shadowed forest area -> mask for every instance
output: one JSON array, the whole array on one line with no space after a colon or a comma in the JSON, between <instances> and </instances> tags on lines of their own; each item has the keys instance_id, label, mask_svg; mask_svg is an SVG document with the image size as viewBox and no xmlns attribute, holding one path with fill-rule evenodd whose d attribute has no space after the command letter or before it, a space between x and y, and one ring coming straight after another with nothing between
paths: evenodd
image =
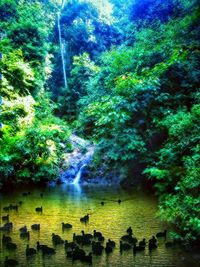
<instances>
[{"instance_id":1,"label":"shadowed forest area","mask_svg":"<svg viewBox=\"0 0 200 267\"><path fill-rule=\"evenodd\" d=\"M127 190L139 186L146 190L150 189L157 195L159 218L173 226L172 237L188 245L199 244L200 234L200 76L199 64L200 60L200 6L198 0L93 0L68 0L64 1L54 0L0 0L0 119L0 188L5 192L27 184L41 184L51 181L58 181L61 174L69 168L68 158L71 153L86 153L88 144L95 146L91 161L87 160L87 170L85 174L87 182L96 180L120 185ZM71 138L74 134L87 141L83 147L75 148Z\"/></svg>"}]
</instances>

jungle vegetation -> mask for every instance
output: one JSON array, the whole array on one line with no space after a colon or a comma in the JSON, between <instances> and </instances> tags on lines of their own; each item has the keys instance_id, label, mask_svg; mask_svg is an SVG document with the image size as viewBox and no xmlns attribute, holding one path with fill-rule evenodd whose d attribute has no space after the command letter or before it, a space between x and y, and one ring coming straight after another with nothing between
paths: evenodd
<instances>
[{"instance_id":1,"label":"jungle vegetation","mask_svg":"<svg viewBox=\"0 0 200 267\"><path fill-rule=\"evenodd\" d=\"M74 131L84 138L91 140L96 143L96 153L90 169L95 174L100 168L105 176L117 175L122 182L131 185L135 180L148 181L153 187L159 199L159 213L161 218L175 225L176 235L190 242L198 240L200 236L200 118L200 71L199 67L200 57L199 41L200 23L200 8L198 0L118 0L102 1L102 5L97 1L67 0L61 11L61 1L51 0L0 0L0 49L2 56L0 62L2 77L0 91L1 98L0 103L0 185L15 183L38 182L48 179L56 179L66 152L72 149L69 140L70 133ZM64 87L57 21L59 11L62 37L65 48L65 64L68 86Z\"/></svg>"}]
</instances>

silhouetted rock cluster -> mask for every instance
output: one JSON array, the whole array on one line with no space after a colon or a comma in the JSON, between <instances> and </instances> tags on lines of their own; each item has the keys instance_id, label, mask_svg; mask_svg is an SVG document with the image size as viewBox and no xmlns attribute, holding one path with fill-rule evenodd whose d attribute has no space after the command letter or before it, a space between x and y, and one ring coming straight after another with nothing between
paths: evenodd
<instances>
[{"instance_id":1,"label":"silhouetted rock cluster","mask_svg":"<svg viewBox=\"0 0 200 267\"><path fill-rule=\"evenodd\" d=\"M114 249L117 249L115 241L108 239L107 241L101 232L94 229L92 233L85 233L82 229L81 234L73 233L72 240L73 241L65 240L57 234L53 233L51 235L53 248L44 244L40 244L40 241L37 241L35 249L28 246L28 243L25 252L25 256L29 257L41 252L43 256L44 255L48 255L55 254L58 246L59 246L59 250L61 245L66 252L66 256L74 261L78 260L84 263L92 264L93 257L102 255L104 252L108 254L112 253ZM130 250L135 254L143 251L147 249L151 252L153 250L157 249L158 245L157 239L161 238L166 240L167 236L167 230L156 233L148 242L144 237L142 240L138 241L137 237L134 234L131 226L126 229L125 234L120 238L119 243L119 250L121 254L125 251ZM5 223L0 227L0 231L4 232L2 239L3 246L6 250L13 251L17 250L17 244L14 243L8 233L13 229L13 223L9 221L11 216L8 214L1 217ZM25 224L19 230L19 236L23 239L29 241L31 237L30 234L31 232ZM19 204L11 204L3 208L4 211L8 212L12 209L19 213L18 207L22 205L22 201L20 201ZM17 261L13 259L9 259L6 256L4 263L5 266L14 266L19 265ZM63 231L67 229L72 229L73 225L67 222L67 223L62 222L61 225ZM31 231L40 231L41 228L40 223L35 224L30 225ZM80 223L88 223L90 218L89 213L80 218ZM167 248L176 246L177 242L173 241L169 241L165 243ZM36 212L40 212L42 217L43 211L43 206L34 208ZM90 247L90 251L88 255L84 249L84 246ZM115 203L121 204L122 201L119 198ZM27 196L31 193L23 193L23 196ZM102 200L101 204L102 206L106 203Z\"/></svg>"}]
</instances>

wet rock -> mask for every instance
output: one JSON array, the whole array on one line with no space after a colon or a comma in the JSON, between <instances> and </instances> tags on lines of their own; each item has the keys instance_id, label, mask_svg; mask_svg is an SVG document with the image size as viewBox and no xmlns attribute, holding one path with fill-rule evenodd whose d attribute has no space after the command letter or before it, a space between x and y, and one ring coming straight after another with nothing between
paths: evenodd
<instances>
[{"instance_id":1,"label":"wet rock","mask_svg":"<svg viewBox=\"0 0 200 267\"><path fill-rule=\"evenodd\" d=\"M87 166L91 160L94 152L94 145L91 145L91 143L73 134L70 138L71 143L73 147L74 148L72 152L67 154L66 159L65 165L69 168L61 172L61 174L59 178L60 179L64 182L71 183L77 178L82 181L82 180L86 179L82 177L88 177L89 175L88 171L87 170Z\"/></svg>"}]
</instances>

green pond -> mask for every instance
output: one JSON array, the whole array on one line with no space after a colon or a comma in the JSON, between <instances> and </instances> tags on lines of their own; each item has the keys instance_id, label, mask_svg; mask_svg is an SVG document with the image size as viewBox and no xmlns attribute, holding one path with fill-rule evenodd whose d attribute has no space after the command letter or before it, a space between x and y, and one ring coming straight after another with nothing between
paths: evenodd
<instances>
[{"instance_id":1,"label":"green pond","mask_svg":"<svg viewBox=\"0 0 200 267\"><path fill-rule=\"evenodd\" d=\"M149 239L159 231L163 231L167 226L156 217L157 207L157 201L155 197L138 190L128 192L116 187L110 186L86 186L60 185L43 189L34 188L27 190L32 193L27 196L22 196L23 190L16 190L16 192L0 195L1 199L1 216L8 214L3 211L3 207L8 205L18 203L21 199L23 202L18 211L9 211L10 217L10 221L13 222L13 229L9 234L17 245L17 250L13 252L8 252L0 242L0 266L3 266L5 257L18 259L20 267L30 266L32 267L89 266L76 260L73 264L71 259L66 257L65 251L63 245L56 246L56 254L51 256L43 256L40 251L34 256L27 258L25 254L26 244L36 248L36 241L53 247L51 237L52 233L59 234L63 239L71 241L73 233L80 234L82 229L87 233L92 233L94 229L101 231L106 239L110 238L118 243L112 254L106 255L104 251L102 256L93 256L93 262L92 266L104 267L155 266L178 266L182 267L187 266L199 266L199 260L198 255L187 252L180 248L165 248L165 241L161 238L159 239L158 248L150 253L147 247L144 252L137 253L135 256L132 250L120 253L119 248L119 240L122 235L126 234L126 229L131 225L134 235L140 240L143 238ZM19 232L19 228L26 225L30 231L30 240L20 239ZM90 213L89 224L84 224L80 222L80 217ZM61 222L73 224L73 229L62 231ZM41 227L41 231L35 231L31 230L31 224L40 223ZM35 208L43 206L43 213L36 213ZM91 247L83 247L88 253ZM105 205L100 205L101 201L105 201ZM117 201L120 198L122 201L120 205ZM43 198L39 195L43 191ZM1 241L3 233L0 231Z\"/></svg>"}]
</instances>

